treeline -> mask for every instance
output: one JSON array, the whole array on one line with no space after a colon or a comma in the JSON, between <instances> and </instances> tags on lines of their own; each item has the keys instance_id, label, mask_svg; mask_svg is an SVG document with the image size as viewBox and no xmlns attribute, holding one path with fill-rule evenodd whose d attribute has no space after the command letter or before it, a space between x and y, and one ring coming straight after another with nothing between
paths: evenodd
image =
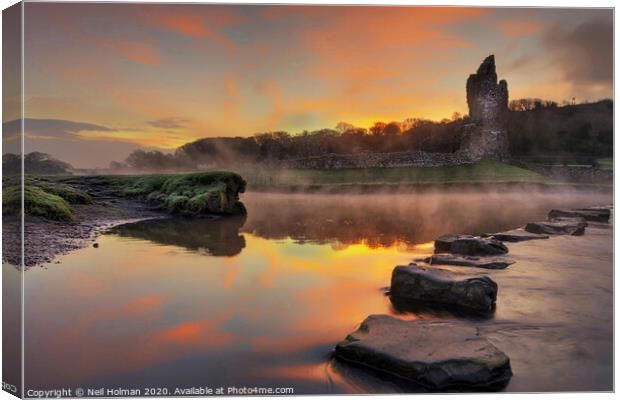
<instances>
[{"instance_id":1,"label":"treeline","mask_svg":"<svg viewBox=\"0 0 620 400\"><path fill-rule=\"evenodd\" d=\"M356 127L346 123L339 123L335 129L323 129L310 132L306 131L295 135L281 131L260 133L250 137L232 137L204 138L181 146L173 154L166 154L159 151L135 150L123 163L113 162L110 168L117 169L129 168L140 170L173 170L200 169L216 166L226 166L243 163L262 163L287 159L303 158L333 154L352 154L382 152L424 151L429 152L453 152L459 149L460 141L460 133L465 119L456 114L454 119L437 122L421 119L409 119L402 122L376 123L368 129Z\"/></svg>"},{"instance_id":2,"label":"treeline","mask_svg":"<svg viewBox=\"0 0 620 400\"><path fill-rule=\"evenodd\" d=\"M53 175L70 173L73 168L70 164L56 159L48 154L39 152L30 152L24 158L24 170L26 174ZM2 158L2 167L4 175L13 175L21 173L22 163L21 155L10 153L5 153Z\"/></svg>"},{"instance_id":3,"label":"treeline","mask_svg":"<svg viewBox=\"0 0 620 400\"><path fill-rule=\"evenodd\" d=\"M535 105L526 111L510 113L508 127L511 154L515 156L544 156L553 155L557 156L570 155L581 157L613 157L613 103L610 99L594 103L588 103L560 106L552 104Z\"/></svg>"},{"instance_id":4,"label":"treeline","mask_svg":"<svg viewBox=\"0 0 620 400\"><path fill-rule=\"evenodd\" d=\"M352 154L418 151L449 153L459 150L463 126L469 122L468 117L455 113L450 120L435 121L411 118L401 122L378 122L365 129L342 122L333 129L323 129L311 132L306 131L295 135L281 131L260 133L250 137L224 137L200 139L179 147L174 153L168 154L157 151L135 150L123 163L115 162L111 164L111 169L156 170L189 170L231 166L246 163L267 163L282 160L320 156L331 154ZM511 155L524 156L558 154L570 154L595 157L607 157L613 154L613 101L607 100L594 103L573 105L568 102L559 105L555 102L536 99L521 99L511 101L508 125Z\"/></svg>"}]
</instances>

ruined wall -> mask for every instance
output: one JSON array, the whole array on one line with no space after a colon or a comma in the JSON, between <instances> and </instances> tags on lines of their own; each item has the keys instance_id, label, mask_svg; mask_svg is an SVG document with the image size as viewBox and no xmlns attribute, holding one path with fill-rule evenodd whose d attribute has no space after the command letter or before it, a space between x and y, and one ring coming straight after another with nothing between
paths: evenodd
<instances>
[{"instance_id":1,"label":"ruined wall","mask_svg":"<svg viewBox=\"0 0 620 400\"><path fill-rule=\"evenodd\" d=\"M602 170L594 166L580 165L571 166L561 165L552 165L537 163L526 162L515 159L510 159L509 162L514 165L534 171L555 181L577 183L588 183L613 184L613 170Z\"/></svg>"},{"instance_id":2,"label":"ruined wall","mask_svg":"<svg viewBox=\"0 0 620 400\"><path fill-rule=\"evenodd\" d=\"M508 90L506 81L502 80L498 83L494 56L490 55L482 63L476 73L469 76L466 87L468 105L469 109L470 123L463 132L461 151L467 153L474 161L484 158L501 159L508 156L508 135L507 128L508 106Z\"/></svg>"},{"instance_id":3,"label":"ruined wall","mask_svg":"<svg viewBox=\"0 0 620 400\"><path fill-rule=\"evenodd\" d=\"M381 167L385 168L404 167L434 167L438 166L468 164L472 162L470 158L467 154L461 152L457 153L431 153L416 151L414 152L372 153L354 154L350 155L338 154L330 154L322 156L301 158L297 159L281 160L267 163L268 167L299 169L328 169L361 168Z\"/></svg>"}]
</instances>

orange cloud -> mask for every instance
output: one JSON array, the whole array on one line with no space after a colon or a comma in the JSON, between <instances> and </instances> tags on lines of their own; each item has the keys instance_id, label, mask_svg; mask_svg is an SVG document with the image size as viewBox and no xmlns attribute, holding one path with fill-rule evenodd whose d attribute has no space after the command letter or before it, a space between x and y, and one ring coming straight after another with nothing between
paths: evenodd
<instances>
[{"instance_id":1,"label":"orange cloud","mask_svg":"<svg viewBox=\"0 0 620 400\"><path fill-rule=\"evenodd\" d=\"M109 39L101 39L102 46L112 50L128 60L147 65L159 65L163 63L162 57L158 49L155 47L145 43L130 41L121 41Z\"/></svg>"},{"instance_id":2,"label":"orange cloud","mask_svg":"<svg viewBox=\"0 0 620 400\"><path fill-rule=\"evenodd\" d=\"M497 22L496 26L504 35L511 38L515 38L528 36L537 33L541 31L543 27L539 22L532 20L503 20Z\"/></svg>"},{"instance_id":3,"label":"orange cloud","mask_svg":"<svg viewBox=\"0 0 620 400\"><path fill-rule=\"evenodd\" d=\"M226 7L210 6L205 7L204 11L196 12L195 8L191 11L184 11L182 5L173 7L165 7L158 6L146 7L142 9L144 16L154 25L187 37L202 39L209 39L228 49L234 49L237 47L234 41L221 32L223 28L242 24L246 19L234 11L234 9Z\"/></svg>"}]
</instances>

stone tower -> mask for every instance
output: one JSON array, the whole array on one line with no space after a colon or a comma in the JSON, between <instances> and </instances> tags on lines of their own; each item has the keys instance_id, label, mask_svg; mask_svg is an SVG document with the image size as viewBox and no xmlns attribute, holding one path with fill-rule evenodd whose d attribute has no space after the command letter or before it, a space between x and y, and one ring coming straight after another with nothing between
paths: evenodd
<instances>
[{"instance_id":1,"label":"stone tower","mask_svg":"<svg viewBox=\"0 0 620 400\"><path fill-rule=\"evenodd\" d=\"M475 74L469 76L466 87L470 121L466 128L462 142L461 150L467 153L473 160L488 159L501 159L508 156L508 140L507 127L508 105L508 90L506 80L501 80L498 84L494 56L490 55L482 63Z\"/></svg>"}]
</instances>

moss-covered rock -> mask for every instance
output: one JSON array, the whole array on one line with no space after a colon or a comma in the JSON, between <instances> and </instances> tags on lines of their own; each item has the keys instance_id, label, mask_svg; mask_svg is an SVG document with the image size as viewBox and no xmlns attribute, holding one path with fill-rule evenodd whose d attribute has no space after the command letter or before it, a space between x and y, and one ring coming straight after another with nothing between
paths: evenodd
<instances>
[{"instance_id":1,"label":"moss-covered rock","mask_svg":"<svg viewBox=\"0 0 620 400\"><path fill-rule=\"evenodd\" d=\"M74 214L70 204L88 204L92 203L91 197L85 193L62 183L51 182L41 178L27 176L24 180L24 209L26 215L37 216L51 220L64 221L72 221L74 218ZM21 215L21 186L20 179L16 178L3 179L3 215Z\"/></svg>"},{"instance_id":2,"label":"moss-covered rock","mask_svg":"<svg viewBox=\"0 0 620 400\"><path fill-rule=\"evenodd\" d=\"M38 187L27 185L24 188L24 210L26 215L39 216L52 220L66 221L70 221L74 219L74 215L68 203L62 197L45 191ZM12 186L3 189L3 215L21 215L21 186Z\"/></svg>"},{"instance_id":3,"label":"moss-covered rock","mask_svg":"<svg viewBox=\"0 0 620 400\"><path fill-rule=\"evenodd\" d=\"M29 177L25 179L26 188L27 186L37 187L46 192L60 197L70 204L92 204L92 198L86 193L76 189L68 185L60 183L47 181L37 178Z\"/></svg>"},{"instance_id":4,"label":"moss-covered rock","mask_svg":"<svg viewBox=\"0 0 620 400\"><path fill-rule=\"evenodd\" d=\"M245 191L246 181L236 173L215 171L211 172L171 175L117 176L98 176L42 177L29 176L25 177L26 215L37 215L53 220L72 220L74 216L70 204L92 204L92 198L87 192L94 196L130 198L151 203L171 213L184 215L215 214L229 215L245 213L245 208L239 200L239 194ZM19 214L21 207L20 189L21 185L19 177L10 177L3 180L4 195L3 202L5 215Z\"/></svg>"},{"instance_id":5,"label":"moss-covered rock","mask_svg":"<svg viewBox=\"0 0 620 400\"><path fill-rule=\"evenodd\" d=\"M140 198L165 207L170 213L188 214L192 215L199 214L241 214L245 212L245 208L239 200L239 194L245 191L246 183L240 175L230 172L213 171L215 172L196 173L177 175L153 175L134 177L121 184L123 195Z\"/></svg>"}]
</instances>

